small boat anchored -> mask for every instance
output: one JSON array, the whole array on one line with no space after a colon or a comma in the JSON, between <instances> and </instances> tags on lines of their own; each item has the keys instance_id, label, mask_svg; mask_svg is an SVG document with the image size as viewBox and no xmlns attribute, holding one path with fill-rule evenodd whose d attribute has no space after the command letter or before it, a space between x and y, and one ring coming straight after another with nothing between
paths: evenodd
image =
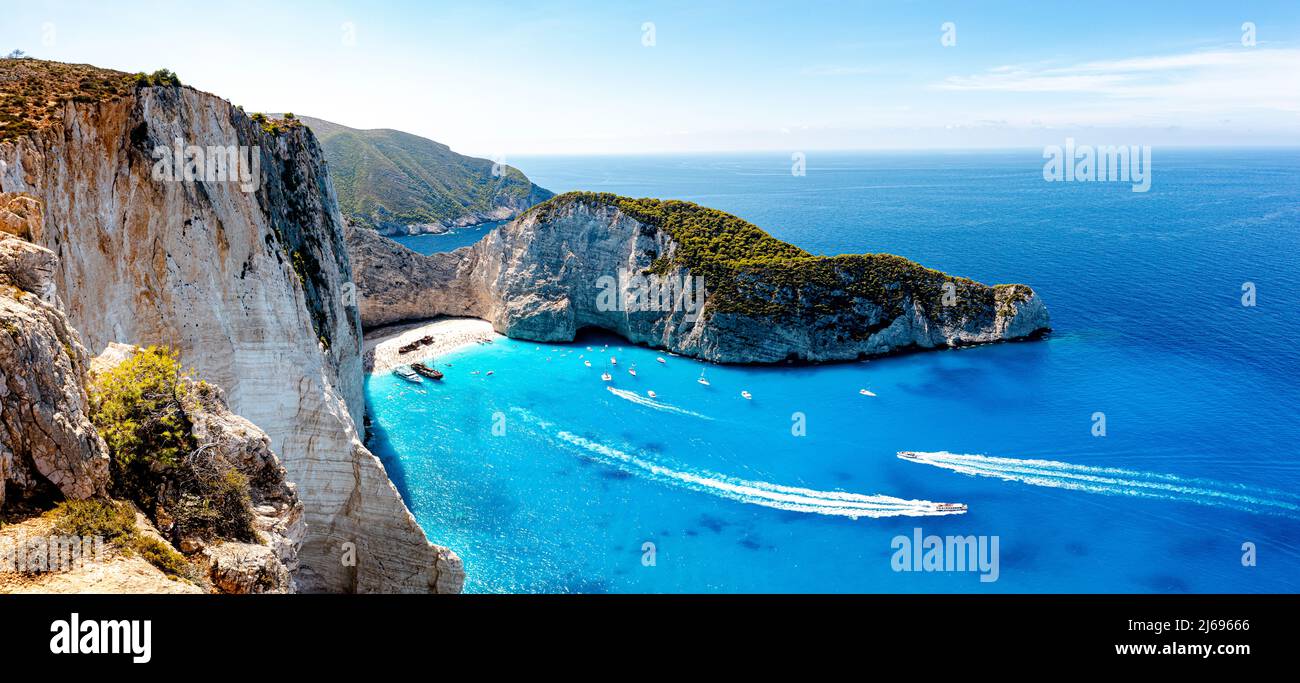
<instances>
[{"instance_id":1,"label":"small boat anchored","mask_svg":"<svg viewBox=\"0 0 1300 683\"><path fill-rule=\"evenodd\" d=\"M700 384L704 386L710 386L710 382L705 376L705 372L703 369L697 381Z\"/></svg>"},{"instance_id":2,"label":"small boat anchored","mask_svg":"<svg viewBox=\"0 0 1300 683\"><path fill-rule=\"evenodd\" d=\"M657 357L656 360L657 362L662 364L666 364L666 360L662 357Z\"/></svg>"},{"instance_id":3,"label":"small boat anchored","mask_svg":"<svg viewBox=\"0 0 1300 683\"><path fill-rule=\"evenodd\" d=\"M423 363L411 363L410 369L422 376L435 380L443 380L444 374L430 366Z\"/></svg>"},{"instance_id":4,"label":"small boat anchored","mask_svg":"<svg viewBox=\"0 0 1300 683\"><path fill-rule=\"evenodd\" d=\"M590 361L588 360L584 360L583 364L587 367L591 367L592 365Z\"/></svg>"},{"instance_id":5,"label":"small boat anchored","mask_svg":"<svg viewBox=\"0 0 1300 683\"><path fill-rule=\"evenodd\" d=\"M613 365L618 365L616 357L611 356L610 359L610 363Z\"/></svg>"},{"instance_id":6,"label":"small boat anchored","mask_svg":"<svg viewBox=\"0 0 1300 683\"><path fill-rule=\"evenodd\" d=\"M393 373L407 381L418 384L423 381L419 374L418 374L408 366L398 366L393 369Z\"/></svg>"},{"instance_id":7,"label":"small boat anchored","mask_svg":"<svg viewBox=\"0 0 1300 683\"><path fill-rule=\"evenodd\" d=\"M633 376L637 376L636 366L634 362L629 369L628 373Z\"/></svg>"}]
</instances>

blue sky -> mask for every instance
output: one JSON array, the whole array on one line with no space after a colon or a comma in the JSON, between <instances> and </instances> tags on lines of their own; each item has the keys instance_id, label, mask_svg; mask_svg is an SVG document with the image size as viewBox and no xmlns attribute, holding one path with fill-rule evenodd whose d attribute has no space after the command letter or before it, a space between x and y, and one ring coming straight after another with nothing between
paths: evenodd
<instances>
[{"instance_id":1,"label":"blue sky","mask_svg":"<svg viewBox=\"0 0 1300 683\"><path fill-rule=\"evenodd\" d=\"M357 127L392 127L440 140L460 151L484 156L742 150L979 148L1059 144L1068 134L1083 143L1173 145L1271 145L1300 143L1300 3L1293 0L1214 2L684 2L356 2L199 3L3 2L0 50L22 49L34 56L134 71L170 67L187 83L258 111L294 111ZM1254 22L1256 45L1242 46L1243 22ZM956 45L941 44L945 22L955 25ZM646 45L646 23L653 23L654 45Z\"/></svg>"}]
</instances>

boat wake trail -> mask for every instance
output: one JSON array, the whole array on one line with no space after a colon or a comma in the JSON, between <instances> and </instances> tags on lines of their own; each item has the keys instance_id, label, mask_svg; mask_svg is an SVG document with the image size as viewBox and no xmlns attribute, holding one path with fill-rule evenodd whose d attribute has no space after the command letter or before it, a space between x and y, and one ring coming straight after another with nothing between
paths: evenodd
<instances>
[{"instance_id":1,"label":"boat wake trail","mask_svg":"<svg viewBox=\"0 0 1300 683\"><path fill-rule=\"evenodd\" d=\"M616 396L637 404L657 410L676 414L695 417L706 420L713 420L711 417L675 406L657 401L640 395L630 391L618 389L611 386L606 389Z\"/></svg>"},{"instance_id":2,"label":"boat wake trail","mask_svg":"<svg viewBox=\"0 0 1300 683\"><path fill-rule=\"evenodd\" d=\"M918 500L908 500L880 495L867 495L836 491L822 491L740 479L706 471L687 471L670 468L635 455L565 431L558 431L555 436L603 463L633 474L648 476L655 480L744 503L790 511L856 518L862 517L925 516L965 513L965 506Z\"/></svg>"},{"instance_id":3,"label":"boat wake trail","mask_svg":"<svg viewBox=\"0 0 1300 683\"><path fill-rule=\"evenodd\" d=\"M1119 495L1163 499L1229 508L1255 513L1300 517L1300 494L1240 484L1115 468L1094 467L1049 460L1020 459L942 452L905 452L897 454L900 459L934 466L969 475L990 477L1040 486L1076 490L1106 495Z\"/></svg>"}]
</instances>

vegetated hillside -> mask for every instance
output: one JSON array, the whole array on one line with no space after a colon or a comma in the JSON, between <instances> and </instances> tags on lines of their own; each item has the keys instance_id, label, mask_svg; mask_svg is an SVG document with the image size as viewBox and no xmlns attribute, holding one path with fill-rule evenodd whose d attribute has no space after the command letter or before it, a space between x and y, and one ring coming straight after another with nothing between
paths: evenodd
<instances>
[{"instance_id":1,"label":"vegetated hillside","mask_svg":"<svg viewBox=\"0 0 1300 683\"><path fill-rule=\"evenodd\" d=\"M679 265L709 282L712 311L761 316L781 316L807 303L807 309L818 314L831 314L851 304L853 298L868 299L884 307L890 319L902 314L905 301L910 298L933 303L941 302L945 284L951 284L956 306L930 306L931 315L956 318L973 317L989 311L1000 289L1006 301L1023 302L1033 295L1026 285L996 285L992 287L925 267L903 257L887 254L847 254L835 256L817 256L773 237L760 228L734 215L685 201L624 197L608 193L573 192L558 196L536 208L541 221L548 221L548 215L573 202L611 206L642 222L667 231L680 246L672 260L662 256L653 263L648 271L661 274ZM806 302L799 298L790 299L787 293L810 287L823 294Z\"/></svg>"},{"instance_id":2,"label":"vegetated hillside","mask_svg":"<svg viewBox=\"0 0 1300 683\"><path fill-rule=\"evenodd\" d=\"M494 161L457 154L447 146L418 136L390 129L359 130L315 118L298 117L315 132L325 152L342 212L355 224L389 234L440 232L451 227L508 219L531 206L549 198L554 194L531 183L523 173L506 165L493 174Z\"/></svg>"}]
</instances>

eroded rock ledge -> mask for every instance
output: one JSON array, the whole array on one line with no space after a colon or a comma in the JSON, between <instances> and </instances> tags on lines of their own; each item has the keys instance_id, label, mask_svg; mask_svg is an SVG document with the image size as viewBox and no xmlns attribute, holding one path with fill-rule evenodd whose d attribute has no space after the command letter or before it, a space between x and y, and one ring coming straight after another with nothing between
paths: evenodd
<instances>
[{"instance_id":1,"label":"eroded rock ledge","mask_svg":"<svg viewBox=\"0 0 1300 683\"><path fill-rule=\"evenodd\" d=\"M987 285L928 269L901 257L879 254L818 257L778 240L737 217L686 202L630 199L607 194L569 193L543 203L472 246L445 254L419 255L367 230L345 231L358 291L362 325L367 328L406 320L444 315L474 316L489 320L497 331L512 337L542 341L566 341L586 326L619 333L630 341L716 362L757 363L848 360L917 348L924 349L1034 338L1051 329L1047 307L1030 287L1023 285ZM670 283L701 276L706 293L702 312L679 305L666 310L639 310L637 306L609 306L611 278L624 301L636 301L639 276Z\"/></svg>"}]
</instances>

